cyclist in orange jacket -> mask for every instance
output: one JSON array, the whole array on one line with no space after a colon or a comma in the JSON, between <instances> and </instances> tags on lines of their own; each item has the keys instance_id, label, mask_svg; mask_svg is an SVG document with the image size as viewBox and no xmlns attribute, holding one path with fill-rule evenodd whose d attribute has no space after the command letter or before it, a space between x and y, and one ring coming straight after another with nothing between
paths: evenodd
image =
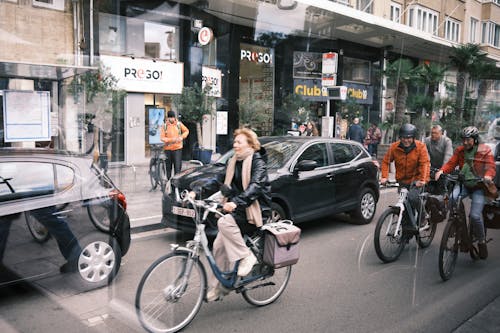
<instances>
[{"instance_id":1,"label":"cyclist in orange jacket","mask_svg":"<svg viewBox=\"0 0 500 333\"><path fill-rule=\"evenodd\" d=\"M396 179L400 186L409 187L409 192L408 197L413 208L419 210L419 195L424 185L430 180L430 161L426 146L423 142L415 139L417 131L416 127L411 124L403 124L399 131L399 136L400 140L392 144L383 159L381 167L381 184L383 185L387 182L390 163L394 161L396 172ZM408 226L408 232L419 233L416 225ZM415 183L417 188L410 188L411 183Z\"/></svg>"},{"instance_id":2,"label":"cyclist in orange jacket","mask_svg":"<svg viewBox=\"0 0 500 333\"><path fill-rule=\"evenodd\" d=\"M167 157L167 161L166 165L167 169L167 178L170 180L173 163L175 174L180 173L182 166L182 156L183 140L186 139L189 134L188 128L177 119L174 111L168 111L166 123L161 128L160 135L160 139L164 144L164 149Z\"/></svg>"}]
</instances>

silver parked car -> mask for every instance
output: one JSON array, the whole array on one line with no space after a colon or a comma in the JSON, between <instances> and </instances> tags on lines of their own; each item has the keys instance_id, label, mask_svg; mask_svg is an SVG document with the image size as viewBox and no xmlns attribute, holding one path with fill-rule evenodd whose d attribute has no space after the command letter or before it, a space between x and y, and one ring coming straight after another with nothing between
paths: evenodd
<instances>
[{"instance_id":1,"label":"silver parked car","mask_svg":"<svg viewBox=\"0 0 500 333\"><path fill-rule=\"evenodd\" d=\"M54 279L69 283L71 287L88 290L108 284L118 273L122 256L126 254L130 245L130 225L127 213L125 196L116 188L111 180L88 157L45 149L27 149L1 148L0 153L0 286L19 281L34 281L41 284L49 279L54 283Z\"/></svg>"}]
</instances>

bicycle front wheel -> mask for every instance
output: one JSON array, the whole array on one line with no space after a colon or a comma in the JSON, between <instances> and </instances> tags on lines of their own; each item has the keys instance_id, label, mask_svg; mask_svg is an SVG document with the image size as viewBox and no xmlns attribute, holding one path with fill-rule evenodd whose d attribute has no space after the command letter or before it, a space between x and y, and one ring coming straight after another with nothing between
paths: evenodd
<instances>
[{"instance_id":1,"label":"bicycle front wheel","mask_svg":"<svg viewBox=\"0 0 500 333\"><path fill-rule=\"evenodd\" d=\"M399 209L391 207L382 213L376 225L374 236L374 243L377 256L385 263L393 262L400 256L404 248L406 240L403 234L402 225L397 228L396 229L399 215Z\"/></svg>"},{"instance_id":2,"label":"bicycle front wheel","mask_svg":"<svg viewBox=\"0 0 500 333\"><path fill-rule=\"evenodd\" d=\"M149 172L151 187L152 190L155 190L158 184L157 180L158 178L157 172L157 168L156 159L154 158L153 157L150 161Z\"/></svg>"},{"instance_id":3,"label":"bicycle front wheel","mask_svg":"<svg viewBox=\"0 0 500 333\"><path fill-rule=\"evenodd\" d=\"M147 269L140 282L137 290L135 302L136 310L141 325L149 332L160 332L165 333L178 331L185 327L194 319L200 308L206 292L206 272L200 261L190 259L188 253L172 253L158 259Z\"/></svg>"},{"instance_id":4,"label":"bicycle front wheel","mask_svg":"<svg viewBox=\"0 0 500 333\"><path fill-rule=\"evenodd\" d=\"M454 270L457 258L460 245L460 233L454 220L450 220L446 225L442 237L440 245L439 256L439 269L440 275L443 281L446 281L451 278Z\"/></svg>"},{"instance_id":5,"label":"bicycle front wheel","mask_svg":"<svg viewBox=\"0 0 500 333\"><path fill-rule=\"evenodd\" d=\"M277 300L284 291L287 285L291 275L292 268L291 266L287 266L278 269L274 269L273 275L262 279L257 280L245 286L245 290L241 294L247 302L255 306L264 306L272 303Z\"/></svg>"}]
</instances>

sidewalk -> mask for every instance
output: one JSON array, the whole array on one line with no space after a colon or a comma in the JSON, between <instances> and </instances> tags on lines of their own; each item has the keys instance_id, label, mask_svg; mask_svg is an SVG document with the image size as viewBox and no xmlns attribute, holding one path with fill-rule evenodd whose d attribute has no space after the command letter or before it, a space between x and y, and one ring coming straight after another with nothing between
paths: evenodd
<instances>
[{"instance_id":1,"label":"sidewalk","mask_svg":"<svg viewBox=\"0 0 500 333\"><path fill-rule=\"evenodd\" d=\"M483 309L463 323L460 327L453 331L453 333L495 333L500 332L500 297L498 297L490 303Z\"/></svg>"}]
</instances>

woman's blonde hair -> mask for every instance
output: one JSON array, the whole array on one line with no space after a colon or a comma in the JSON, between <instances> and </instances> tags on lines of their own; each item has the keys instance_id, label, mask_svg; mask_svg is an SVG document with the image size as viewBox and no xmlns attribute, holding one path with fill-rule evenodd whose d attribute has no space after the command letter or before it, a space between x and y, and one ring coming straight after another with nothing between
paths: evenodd
<instances>
[{"instance_id":1,"label":"woman's blonde hair","mask_svg":"<svg viewBox=\"0 0 500 333\"><path fill-rule=\"evenodd\" d=\"M234 131L233 136L234 137L235 137L241 134L245 136L250 147L256 151L260 150L261 146L256 133L250 129L246 128L239 128Z\"/></svg>"}]
</instances>

